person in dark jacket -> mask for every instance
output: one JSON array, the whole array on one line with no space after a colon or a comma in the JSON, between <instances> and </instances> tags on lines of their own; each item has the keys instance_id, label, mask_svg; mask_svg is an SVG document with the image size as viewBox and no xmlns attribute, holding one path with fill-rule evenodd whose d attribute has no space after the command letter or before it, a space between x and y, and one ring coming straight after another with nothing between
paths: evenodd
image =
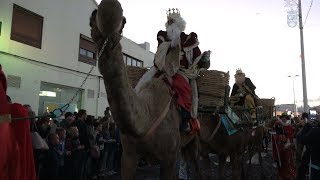
<instances>
[{"instance_id":1,"label":"person in dark jacket","mask_svg":"<svg viewBox=\"0 0 320 180\"><path fill-rule=\"evenodd\" d=\"M306 145L307 149L307 153L310 153L305 156L305 160L303 156L302 160L304 164L308 163L308 160L309 162L311 157L311 162L310 167L311 169L310 180L319 180L320 178L320 143L318 139L320 136L320 122L317 120L306 124L302 130L298 135L298 141L302 144Z\"/></svg>"},{"instance_id":2,"label":"person in dark jacket","mask_svg":"<svg viewBox=\"0 0 320 180\"><path fill-rule=\"evenodd\" d=\"M255 92L256 87L255 86L250 79L245 76L245 72L244 74L241 69L237 69L239 70L236 70L235 79L236 82L233 86L231 94L230 101L231 106L241 106L245 105L245 107L250 109L251 117L252 119L256 119L256 113L255 106L256 108L255 102L258 98Z\"/></svg>"},{"instance_id":3,"label":"person in dark jacket","mask_svg":"<svg viewBox=\"0 0 320 180\"><path fill-rule=\"evenodd\" d=\"M77 115L76 120L69 126L76 126L78 130L79 134L79 138L81 145L84 145L86 149L89 148L89 141L87 131L87 123L86 125L85 121L87 117L87 113L86 110L80 109Z\"/></svg>"},{"instance_id":4,"label":"person in dark jacket","mask_svg":"<svg viewBox=\"0 0 320 180\"><path fill-rule=\"evenodd\" d=\"M299 138L302 131L304 128L304 133L310 130L312 124L308 123L308 113L303 113L301 119L295 128L295 132L294 136L296 139L296 164L298 168L297 175L297 180L305 180L306 176L306 174L309 168L310 156L311 151L309 146L304 146L306 145L302 144Z\"/></svg>"},{"instance_id":5,"label":"person in dark jacket","mask_svg":"<svg viewBox=\"0 0 320 180\"><path fill-rule=\"evenodd\" d=\"M60 179L59 174L60 166L63 160L63 156L59 153L58 144L59 146L59 137L57 134L53 133L48 135L49 149L47 153L46 151L45 159L43 167L43 173L41 177L39 178L42 180L58 180Z\"/></svg>"}]
</instances>

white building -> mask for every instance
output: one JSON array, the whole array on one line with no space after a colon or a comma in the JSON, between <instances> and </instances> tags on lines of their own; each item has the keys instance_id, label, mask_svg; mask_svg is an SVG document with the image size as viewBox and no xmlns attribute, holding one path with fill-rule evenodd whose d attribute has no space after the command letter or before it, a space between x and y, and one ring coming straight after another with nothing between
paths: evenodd
<instances>
[{"instance_id":1,"label":"white building","mask_svg":"<svg viewBox=\"0 0 320 180\"><path fill-rule=\"evenodd\" d=\"M51 110L69 102L77 91L92 66L96 64L97 51L90 38L89 18L93 10L97 8L97 3L93 0L0 0L0 62L7 77L8 81L8 94L14 102L18 102L22 104L30 104L33 109L40 114L47 110ZM78 95L71 104L69 111L73 111L79 109L86 109L89 115L102 116L105 109L108 105L103 80L96 66L95 66L91 74ZM124 59L128 65L148 67L152 66L153 62L154 54L149 51L149 44L145 43L139 45L124 37L121 42L123 47Z\"/></svg>"}]
</instances>

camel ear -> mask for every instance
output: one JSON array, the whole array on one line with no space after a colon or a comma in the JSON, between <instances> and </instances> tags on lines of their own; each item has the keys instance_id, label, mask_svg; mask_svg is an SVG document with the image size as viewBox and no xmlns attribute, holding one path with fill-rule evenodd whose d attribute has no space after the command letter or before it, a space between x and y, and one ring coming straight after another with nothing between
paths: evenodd
<instances>
[{"instance_id":1,"label":"camel ear","mask_svg":"<svg viewBox=\"0 0 320 180\"><path fill-rule=\"evenodd\" d=\"M122 34L124 26L125 26L126 22L126 18L123 16L122 24L120 29L119 33Z\"/></svg>"},{"instance_id":2,"label":"camel ear","mask_svg":"<svg viewBox=\"0 0 320 180\"><path fill-rule=\"evenodd\" d=\"M90 18L89 22L90 21L89 23L90 27L93 27L95 23L96 24L95 20L96 22L96 19L97 9L96 9L94 10L93 11L90 17Z\"/></svg>"}]
</instances>

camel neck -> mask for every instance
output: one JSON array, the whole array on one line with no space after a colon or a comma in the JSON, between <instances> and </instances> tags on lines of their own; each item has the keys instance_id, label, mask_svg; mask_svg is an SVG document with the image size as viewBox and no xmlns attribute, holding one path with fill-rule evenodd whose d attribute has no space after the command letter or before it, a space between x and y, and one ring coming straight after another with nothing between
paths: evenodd
<instances>
[{"instance_id":1,"label":"camel neck","mask_svg":"<svg viewBox=\"0 0 320 180\"><path fill-rule=\"evenodd\" d=\"M103 76L106 90L107 94L107 98L110 105L110 109L112 113L113 118L116 122L120 129L122 133L129 133L134 136L139 136L144 133L138 125L137 120L142 119L141 114L139 114L138 107L140 104L137 96L130 84L127 74L125 65L123 59L122 49L119 43L112 51L102 56L99 63L99 67L100 71Z\"/></svg>"}]
</instances>

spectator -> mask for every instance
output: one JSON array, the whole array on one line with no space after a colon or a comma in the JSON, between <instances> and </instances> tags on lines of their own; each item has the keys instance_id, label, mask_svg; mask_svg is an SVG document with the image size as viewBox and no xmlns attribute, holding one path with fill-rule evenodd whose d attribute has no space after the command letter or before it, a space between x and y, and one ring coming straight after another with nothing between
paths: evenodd
<instances>
[{"instance_id":1,"label":"spectator","mask_svg":"<svg viewBox=\"0 0 320 180\"><path fill-rule=\"evenodd\" d=\"M67 112L66 114L65 112L65 119L62 120L60 124L61 127L65 129L68 129L70 125L74 122L75 118L75 117L71 112Z\"/></svg>"},{"instance_id":2,"label":"spectator","mask_svg":"<svg viewBox=\"0 0 320 180\"><path fill-rule=\"evenodd\" d=\"M45 139L47 139L47 138L50 133L51 128L50 123L50 117L46 116L43 117L39 120L37 122L37 128L39 131L40 136Z\"/></svg>"},{"instance_id":3,"label":"spectator","mask_svg":"<svg viewBox=\"0 0 320 180\"><path fill-rule=\"evenodd\" d=\"M66 174L67 178L71 180L71 179L82 180L84 176L84 159L83 155L84 145L81 145L79 138L79 133L78 128L74 126L75 127L70 127L68 131L68 135L66 141L66 145L65 147L67 152L68 158L66 162L66 167L65 169L67 173Z\"/></svg>"},{"instance_id":4,"label":"spectator","mask_svg":"<svg viewBox=\"0 0 320 180\"><path fill-rule=\"evenodd\" d=\"M107 157L108 157L107 161L107 165L108 175L112 175L116 174L114 165L116 149L117 149L117 144L116 137L117 139L116 132L116 126L114 122L111 122L109 128L110 135L110 139L107 142L108 149L108 153Z\"/></svg>"},{"instance_id":5,"label":"spectator","mask_svg":"<svg viewBox=\"0 0 320 180\"><path fill-rule=\"evenodd\" d=\"M121 160L122 150L122 146L120 136L120 130L115 123L115 131L116 147L115 159L114 164L114 171L116 172L120 172L121 168Z\"/></svg>"},{"instance_id":6,"label":"spectator","mask_svg":"<svg viewBox=\"0 0 320 180\"><path fill-rule=\"evenodd\" d=\"M320 136L320 122L318 121L316 121L312 126L312 128L308 130L304 131L302 130L300 139L301 143L306 145L310 147L311 153L311 157L310 170L311 168L310 180L319 180L320 178L320 153L319 155L320 149L320 143L318 139Z\"/></svg>"},{"instance_id":7,"label":"spectator","mask_svg":"<svg viewBox=\"0 0 320 180\"><path fill-rule=\"evenodd\" d=\"M303 113L301 118L296 125L295 130L294 136L296 140L296 164L298 169L297 174L297 180L304 180L305 178L308 167L310 153L310 149L297 140L298 139L298 135L301 131L307 122L308 116L308 114L307 113ZM303 150L306 149L305 151Z\"/></svg>"},{"instance_id":8,"label":"spectator","mask_svg":"<svg viewBox=\"0 0 320 180\"><path fill-rule=\"evenodd\" d=\"M312 148L310 147L311 143L309 142L313 141L309 139L309 135L308 137L303 137L305 136L309 133L313 126L313 121L309 120L309 116L308 113L303 113L302 116L303 121L302 122L303 127L301 131L297 133L297 140L299 144L305 145L305 152L304 150L301 156L301 161L298 168L298 174L297 179L300 180L304 180L308 171L309 167L310 159L312 152Z\"/></svg>"},{"instance_id":9,"label":"spectator","mask_svg":"<svg viewBox=\"0 0 320 180\"><path fill-rule=\"evenodd\" d=\"M86 110L81 109L78 113L76 119L72 124L71 126L76 126L78 130L79 136L80 144L85 146L86 149L89 149L89 143L87 130L87 126L85 122L86 118L87 118L87 114Z\"/></svg>"},{"instance_id":10,"label":"spectator","mask_svg":"<svg viewBox=\"0 0 320 180\"><path fill-rule=\"evenodd\" d=\"M58 150L60 155L64 157L63 158L59 167L60 167L59 172L60 174L59 175L62 179L64 176L64 159L66 154L65 147L66 131L65 129L61 128L57 128L56 133L57 133L59 137L59 141Z\"/></svg>"},{"instance_id":11,"label":"spectator","mask_svg":"<svg viewBox=\"0 0 320 180\"><path fill-rule=\"evenodd\" d=\"M45 162L43 166L43 169L40 180L59 180L59 171L62 159L63 159L63 157L59 152L58 146L59 142L59 137L58 135L54 133L53 135L53 133L48 136L48 140L49 148L48 152L46 152L45 158Z\"/></svg>"},{"instance_id":12,"label":"spectator","mask_svg":"<svg viewBox=\"0 0 320 180\"><path fill-rule=\"evenodd\" d=\"M95 127L96 137L96 144L100 152L100 156L99 158L94 160L95 168L95 173L97 173L102 170L104 157L105 154L104 153L105 146L104 145L106 141L103 136L102 131L102 124L101 124L98 122L96 122L94 126Z\"/></svg>"}]
</instances>

